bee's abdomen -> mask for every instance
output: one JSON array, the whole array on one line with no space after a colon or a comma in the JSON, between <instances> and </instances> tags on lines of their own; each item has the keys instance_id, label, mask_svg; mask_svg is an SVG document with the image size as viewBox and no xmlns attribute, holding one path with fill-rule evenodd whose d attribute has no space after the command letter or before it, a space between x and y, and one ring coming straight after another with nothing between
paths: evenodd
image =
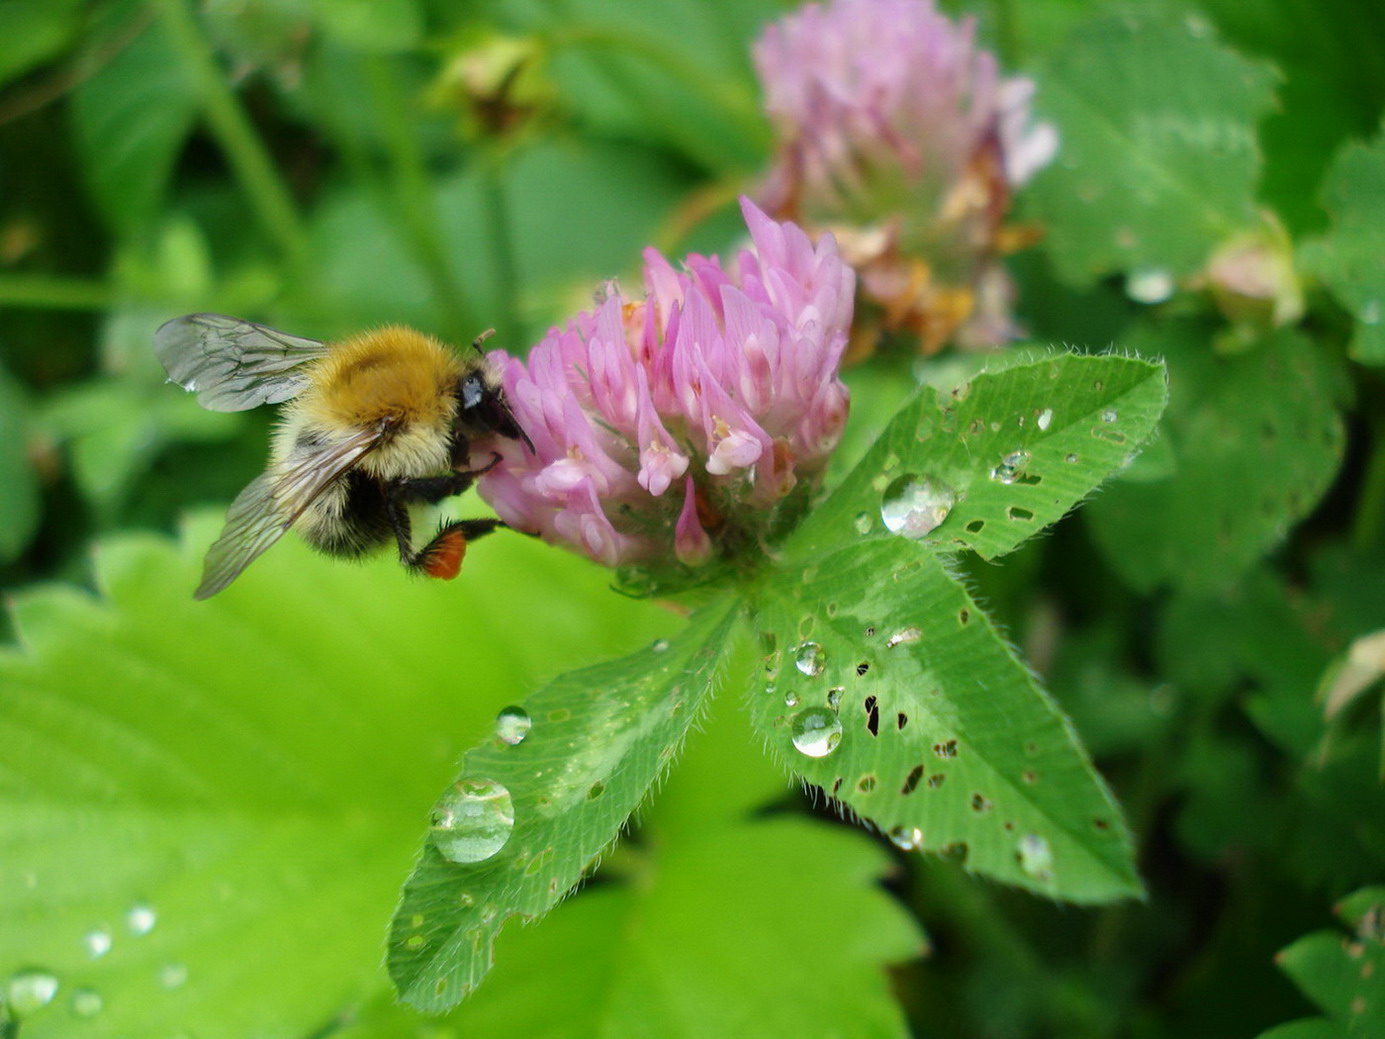
<instances>
[{"instance_id":1,"label":"bee's abdomen","mask_svg":"<svg viewBox=\"0 0 1385 1039\"><path fill-rule=\"evenodd\" d=\"M297 529L312 547L331 555L355 558L378 548L393 539L393 530L388 506L379 481L359 470L351 470L338 479L339 487L318 499L298 520Z\"/></svg>"}]
</instances>

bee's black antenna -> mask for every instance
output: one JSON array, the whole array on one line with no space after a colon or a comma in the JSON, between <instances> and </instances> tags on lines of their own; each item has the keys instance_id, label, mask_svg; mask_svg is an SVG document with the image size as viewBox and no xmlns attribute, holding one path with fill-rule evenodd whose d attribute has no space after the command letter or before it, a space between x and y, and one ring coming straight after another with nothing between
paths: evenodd
<instances>
[{"instance_id":1,"label":"bee's black antenna","mask_svg":"<svg viewBox=\"0 0 1385 1039\"><path fill-rule=\"evenodd\" d=\"M477 336L472 342L471 346L479 354L483 354L481 345L495 334L495 329L491 328L484 331Z\"/></svg>"}]
</instances>

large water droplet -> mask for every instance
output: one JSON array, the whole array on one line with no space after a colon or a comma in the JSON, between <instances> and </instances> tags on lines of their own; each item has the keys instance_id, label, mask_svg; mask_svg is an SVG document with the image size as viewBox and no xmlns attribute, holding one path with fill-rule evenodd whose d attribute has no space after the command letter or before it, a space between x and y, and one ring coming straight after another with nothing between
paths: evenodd
<instances>
[{"instance_id":1,"label":"large water droplet","mask_svg":"<svg viewBox=\"0 0 1385 1039\"><path fill-rule=\"evenodd\" d=\"M1053 855L1048 840L1038 835L1030 833L1021 837L1018 843L1016 855L1022 872L1035 879L1045 881L1052 878Z\"/></svg>"},{"instance_id":2,"label":"large water droplet","mask_svg":"<svg viewBox=\"0 0 1385 1039\"><path fill-rule=\"evenodd\" d=\"M920 539L928 535L943 522L956 502L956 492L938 479L923 475L906 474L893 481L886 489L882 500L881 517L885 527L893 533L912 539Z\"/></svg>"},{"instance_id":3,"label":"large water droplet","mask_svg":"<svg viewBox=\"0 0 1385 1039\"><path fill-rule=\"evenodd\" d=\"M431 841L445 858L458 863L480 862L493 856L505 845L513 831L514 823L513 803L509 791L500 783L487 779L468 778L455 783L435 806L431 815Z\"/></svg>"},{"instance_id":4,"label":"large water droplet","mask_svg":"<svg viewBox=\"0 0 1385 1039\"><path fill-rule=\"evenodd\" d=\"M157 914L153 907L147 903L136 903L126 912L125 921L127 929L132 935L139 936L145 935L152 931L157 921Z\"/></svg>"},{"instance_id":5,"label":"large water droplet","mask_svg":"<svg viewBox=\"0 0 1385 1039\"><path fill-rule=\"evenodd\" d=\"M1152 305L1167 301L1175 292L1175 284L1172 274L1165 269L1149 267L1135 269L1129 272L1126 279L1126 292L1130 299L1143 304Z\"/></svg>"},{"instance_id":6,"label":"large water droplet","mask_svg":"<svg viewBox=\"0 0 1385 1039\"><path fill-rule=\"evenodd\" d=\"M796 651L795 660L795 665L800 672L810 677L816 677L822 674L825 669L826 653L822 646L818 643L809 641L800 645Z\"/></svg>"},{"instance_id":7,"label":"large water droplet","mask_svg":"<svg viewBox=\"0 0 1385 1039\"><path fill-rule=\"evenodd\" d=\"M97 991L89 988L74 990L71 1001L71 1008L74 1015L83 1018L92 1018L98 1015L103 1008L104 1004L102 997Z\"/></svg>"},{"instance_id":8,"label":"large water droplet","mask_svg":"<svg viewBox=\"0 0 1385 1039\"><path fill-rule=\"evenodd\" d=\"M3 992L4 1004L15 1018L24 1018L51 1003L59 988L59 979L49 971L38 968L28 968L17 971L6 980Z\"/></svg>"},{"instance_id":9,"label":"large water droplet","mask_svg":"<svg viewBox=\"0 0 1385 1039\"><path fill-rule=\"evenodd\" d=\"M792 720L791 734L793 744L797 750L810 757L821 758L833 752L839 744L842 733L842 725L836 713L825 707L810 707L796 714Z\"/></svg>"},{"instance_id":10,"label":"large water droplet","mask_svg":"<svg viewBox=\"0 0 1385 1039\"><path fill-rule=\"evenodd\" d=\"M527 711L518 706L510 706L501 710L496 717L495 735L501 742L511 745L516 745L523 742L532 727L532 721Z\"/></svg>"},{"instance_id":11,"label":"large water droplet","mask_svg":"<svg viewBox=\"0 0 1385 1039\"><path fill-rule=\"evenodd\" d=\"M95 928L82 937L83 945L90 957L96 959L106 955L112 947L113 941L111 933L104 928Z\"/></svg>"}]
</instances>

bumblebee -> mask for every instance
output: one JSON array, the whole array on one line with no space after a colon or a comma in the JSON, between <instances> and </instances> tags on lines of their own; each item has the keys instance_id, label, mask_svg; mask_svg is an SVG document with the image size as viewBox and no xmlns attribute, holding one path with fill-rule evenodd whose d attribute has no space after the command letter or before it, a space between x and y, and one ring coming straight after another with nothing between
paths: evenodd
<instances>
[{"instance_id":1,"label":"bumblebee","mask_svg":"<svg viewBox=\"0 0 1385 1039\"><path fill-rule=\"evenodd\" d=\"M241 411L264 404L287 403L274 438L269 466L231 503L224 531L209 550L195 598L205 599L221 591L292 526L315 548L330 555L355 558L395 541L402 563L412 571L446 579L457 575L468 543L504 525L494 518L448 522L417 552L413 547L409 505L432 504L462 492L501 460L497 453L481 468L470 468L471 442L495 434L530 444L505 399L499 374L479 350L489 331L473 342L474 355L461 356L430 336L395 325L332 343L303 338L228 316L195 313L166 322L155 334L154 348L171 381L198 394L198 403L212 411Z\"/></svg>"}]
</instances>

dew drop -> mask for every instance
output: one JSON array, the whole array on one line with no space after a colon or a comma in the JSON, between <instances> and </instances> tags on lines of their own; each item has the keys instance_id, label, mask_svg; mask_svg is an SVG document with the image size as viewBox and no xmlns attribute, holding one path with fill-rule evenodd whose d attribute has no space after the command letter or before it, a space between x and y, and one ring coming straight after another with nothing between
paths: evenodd
<instances>
[{"instance_id":1,"label":"dew drop","mask_svg":"<svg viewBox=\"0 0 1385 1039\"><path fill-rule=\"evenodd\" d=\"M1041 411L1036 420L1037 427L1042 431L1047 431L1052 423L1054 413L1052 409L1046 408Z\"/></svg>"},{"instance_id":2,"label":"dew drop","mask_svg":"<svg viewBox=\"0 0 1385 1039\"><path fill-rule=\"evenodd\" d=\"M795 664L798 670L803 674L810 677L816 677L821 675L825 669L826 653L819 643L808 641L799 646L795 652Z\"/></svg>"},{"instance_id":3,"label":"dew drop","mask_svg":"<svg viewBox=\"0 0 1385 1039\"><path fill-rule=\"evenodd\" d=\"M509 791L500 783L487 779L463 779L452 786L432 810L430 837L434 845L445 858L458 863L480 862L493 856L506 844L513 830L514 822L513 804Z\"/></svg>"},{"instance_id":4,"label":"dew drop","mask_svg":"<svg viewBox=\"0 0 1385 1039\"><path fill-rule=\"evenodd\" d=\"M895 480L886 490L882 499L881 518L886 528L893 533L912 539L920 539L928 535L944 521L957 500L954 489L934 477L906 474Z\"/></svg>"},{"instance_id":5,"label":"dew drop","mask_svg":"<svg viewBox=\"0 0 1385 1039\"><path fill-rule=\"evenodd\" d=\"M532 726L532 719L522 707L512 705L501 710L496 717L495 730L496 738L507 745L517 745L524 741Z\"/></svg>"},{"instance_id":6,"label":"dew drop","mask_svg":"<svg viewBox=\"0 0 1385 1039\"><path fill-rule=\"evenodd\" d=\"M662 653L667 651L670 645L669 640L661 638L654 641L651 645L651 650L655 653Z\"/></svg>"},{"instance_id":7,"label":"dew drop","mask_svg":"<svg viewBox=\"0 0 1385 1039\"><path fill-rule=\"evenodd\" d=\"M830 708L835 711L839 708L841 697L844 691L844 686L837 686L829 690L827 696L827 702Z\"/></svg>"},{"instance_id":8,"label":"dew drop","mask_svg":"<svg viewBox=\"0 0 1385 1039\"><path fill-rule=\"evenodd\" d=\"M1113 409L1108 408L1102 411L1100 416L1102 421L1108 423L1113 423L1117 421L1118 417L1118 413Z\"/></svg>"},{"instance_id":9,"label":"dew drop","mask_svg":"<svg viewBox=\"0 0 1385 1039\"><path fill-rule=\"evenodd\" d=\"M797 713L792 720L791 734L793 744L797 750L809 757L818 758L824 757L833 752L841 741L842 725L835 711L824 707L811 707Z\"/></svg>"},{"instance_id":10,"label":"dew drop","mask_svg":"<svg viewBox=\"0 0 1385 1039\"><path fill-rule=\"evenodd\" d=\"M1125 287L1127 296L1135 302L1150 305L1162 303L1171 298L1175 290L1175 283L1172 275L1167 269L1152 267L1135 268L1127 274Z\"/></svg>"},{"instance_id":11,"label":"dew drop","mask_svg":"<svg viewBox=\"0 0 1385 1039\"><path fill-rule=\"evenodd\" d=\"M910 626L895 633L889 637L885 644L887 648L893 648L900 645L917 641L922 637L922 633L921 629L915 626Z\"/></svg>"},{"instance_id":12,"label":"dew drop","mask_svg":"<svg viewBox=\"0 0 1385 1039\"><path fill-rule=\"evenodd\" d=\"M800 701L798 694L794 691L790 690L785 692L784 697L784 702L786 707L791 708L797 707Z\"/></svg>"},{"instance_id":13,"label":"dew drop","mask_svg":"<svg viewBox=\"0 0 1385 1039\"><path fill-rule=\"evenodd\" d=\"M97 991L89 988L83 988L74 990L71 1001L71 1007L73 1015L83 1018L92 1018L97 1016L103 1008L104 1004L102 997Z\"/></svg>"},{"instance_id":14,"label":"dew drop","mask_svg":"<svg viewBox=\"0 0 1385 1039\"><path fill-rule=\"evenodd\" d=\"M158 982L165 990L174 990L185 984L188 978L188 970L186 966L180 963L169 963L160 968L158 974Z\"/></svg>"},{"instance_id":15,"label":"dew drop","mask_svg":"<svg viewBox=\"0 0 1385 1039\"><path fill-rule=\"evenodd\" d=\"M3 992L3 1003L14 1017L23 1018L50 1004L59 989L59 980L52 972L38 968L26 968L15 972L6 980Z\"/></svg>"},{"instance_id":16,"label":"dew drop","mask_svg":"<svg viewBox=\"0 0 1385 1039\"><path fill-rule=\"evenodd\" d=\"M1024 468L1032 458L1030 451L1018 450L1008 454L1002 458L1001 463L992 469L990 473L990 478L1004 485L1014 484L1020 477Z\"/></svg>"},{"instance_id":17,"label":"dew drop","mask_svg":"<svg viewBox=\"0 0 1385 1039\"><path fill-rule=\"evenodd\" d=\"M147 903L136 903L126 912L125 921L127 929L132 935L141 936L148 934L152 931L157 921L157 915L153 907Z\"/></svg>"},{"instance_id":18,"label":"dew drop","mask_svg":"<svg viewBox=\"0 0 1385 1039\"><path fill-rule=\"evenodd\" d=\"M108 953L112 947L113 941L111 933L104 928L96 928L84 935L82 941L84 947L91 958L96 959L100 958Z\"/></svg>"},{"instance_id":19,"label":"dew drop","mask_svg":"<svg viewBox=\"0 0 1385 1039\"><path fill-rule=\"evenodd\" d=\"M1030 833L1021 837L1017 845L1016 856L1021 869L1026 875L1039 880L1049 880L1052 876L1053 856L1048 840L1038 835Z\"/></svg>"},{"instance_id":20,"label":"dew drop","mask_svg":"<svg viewBox=\"0 0 1385 1039\"><path fill-rule=\"evenodd\" d=\"M889 838L894 845L905 851L917 850L923 843L923 831L919 828L898 826L891 829L888 834Z\"/></svg>"}]
</instances>

